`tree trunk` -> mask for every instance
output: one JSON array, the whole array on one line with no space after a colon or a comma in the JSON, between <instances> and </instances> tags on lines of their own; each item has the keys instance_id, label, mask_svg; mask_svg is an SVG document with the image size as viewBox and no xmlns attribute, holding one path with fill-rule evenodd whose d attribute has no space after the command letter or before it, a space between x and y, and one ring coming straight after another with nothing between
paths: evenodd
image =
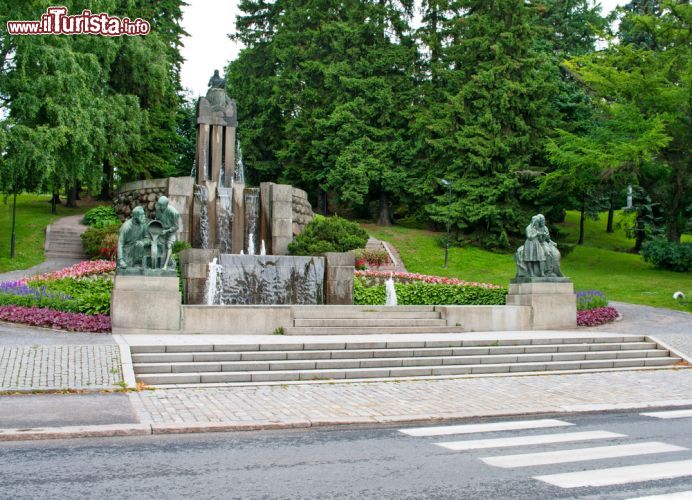
<instances>
[{"instance_id":1,"label":"tree trunk","mask_svg":"<svg viewBox=\"0 0 692 500\"><path fill-rule=\"evenodd\" d=\"M392 217L391 208L389 202L389 197L385 191L380 191L380 200L379 213L377 221L377 225L382 226L391 226L393 222L392 221Z\"/></svg>"},{"instance_id":2,"label":"tree trunk","mask_svg":"<svg viewBox=\"0 0 692 500\"><path fill-rule=\"evenodd\" d=\"M614 214L616 199L616 193L611 191L610 196L610 204L608 214L607 226L606 233L614 233L613 224Z\"/></svg>"},{"instance_id":3,"label":"tree trunk","mask_svg":"<svg viewBox=\"0 0 692 500\"><path fill-rule=\"evenodd\" d=\"M111 200L113 192L112 188L113 184L113 169L109 161L106 159L103 163L103 178L101 186L101 191L98 196L98 200Z\"/></svg>"},{"instance_id":4,"label":"tree trunk","mask_svg":"<svg viewBox=\"0 0 692 500\"><path fill-rule=\"evenodd\" d=\"M639 253L644 242L646 236L644 228L645 223L641 220L641 216L638 214L635 220L635 241L634 252Z\"/></svg>"},{"instance_id":5,"label":"tree trunk","mask_svg":"<svg viewBox=\"0 0 692 500\"><path fill-rule=\"evenodd\" d=\"M584 197L582 200L580 214L580 225L579 234L578 245L582 245L584 242L584 228L585 214L586 200Z\"/></svg>"},{"instance_id":6,"label":"tree trunk","mask_svg":"<svg viewBox=\"0 0 692 500\"><path fill-rule=\"evenodd\" d=\"M76 182L71 184L67 188L67 201L66 208L77 208L76 197L77 199L77 186Z\"/></svg>"},{"instance_id":7,"label":"tree trunk","mask_svg":"<svg viewBox=\"0 0 692 500\"><path fill-rule=\"evenodd\" d=\"M318 187L317 192L317 202L316 213L326 216L328 215L328 193L324 190Z\"/></svg>"},{"instance_id":8,"label":"tree trunk","mask_svg":"<svg viewBox=\"0 0 692 500\"><path fill-rule=\"evenodd\" d=\"M53 214L57 214L57 206L60 202L59 194L58 192L54 192L51 199L51 213Z\"/></svg>"}]
</instances>

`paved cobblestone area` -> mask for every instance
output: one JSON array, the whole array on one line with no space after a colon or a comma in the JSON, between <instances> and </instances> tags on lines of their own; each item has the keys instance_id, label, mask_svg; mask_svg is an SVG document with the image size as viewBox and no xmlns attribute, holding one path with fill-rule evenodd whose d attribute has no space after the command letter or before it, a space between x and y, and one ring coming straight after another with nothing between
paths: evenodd
<instances>
[{"instance_id":1,"label":"paved cobblestone area","mask_svg":"<svg viewBox=\"0 0 692 500\"><path fill-rule=\"evenodd\" d=\"M692 370L636 371L546 376L507 377L342 384L323 384L222 388L156 390L129 394L132 404L142 423L195 423L309 420L314 423L342 419L346 421L361 420L365 423L401 419L455 418L543 412L577 411L604 404L643 407L655 402L692 400Z\"/></svg>"},{"instance_id":2,"label":"paved cobblestone area","mask_svg":"<svg viewBox=\"0 0 692 500\"><path fill-rule=\"evenodd\" d=\"M122 379L119 349L114 345L75 345L59 346L0 346L0 391L29 390L88 389L113 389Z\"/></svg>"}]
</instances>

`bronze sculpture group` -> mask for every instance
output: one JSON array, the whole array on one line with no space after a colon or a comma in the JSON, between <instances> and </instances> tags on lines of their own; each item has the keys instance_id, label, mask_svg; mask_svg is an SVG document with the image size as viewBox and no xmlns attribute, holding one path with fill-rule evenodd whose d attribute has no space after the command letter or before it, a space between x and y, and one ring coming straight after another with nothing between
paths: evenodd
<instances>
[{"instance_id":1,"label":"bronze sculpture group","mask_svg":"<svg viewBox=\"0 0 692 500\"><path fill-rule=\"evenodd\" d=\"M120 230L117 251L117 263L119 269L135 268L140 269L174 269L174 263L172 259L172 251L177 238L177 232L180 226L180 217L178 211L170 205L168 200L165 196L161 196L156 203L156 219L148 220L142 206L134 208L131 218L124 223Z\"/></svg>"},{"instance_id":2,"label":"bronze sculpture group","mask_svg":"<svg viewBox=\"0 0 692 500\"><path fill-rule=\"evenodd\" d=\"M557 244L550 239L549 231L545 224L545 218L541 213L532 217L531 223L526 228L526 243L516 251L514 258L517 268L516 279L551 278L563 278L560 268L560 253L557 248Z\"/></svg>"}]
</instances>

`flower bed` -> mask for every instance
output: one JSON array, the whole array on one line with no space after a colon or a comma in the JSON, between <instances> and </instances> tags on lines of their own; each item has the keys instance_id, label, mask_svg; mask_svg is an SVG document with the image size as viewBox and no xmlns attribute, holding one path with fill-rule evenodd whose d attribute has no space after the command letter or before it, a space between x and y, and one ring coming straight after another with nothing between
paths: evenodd
<instances>
[{"instance_id":1,"label":"flower bed","mask_svg":"<svg viewBox=\"0 0 692 500\"><path fill-rule=\"evenodd\" d=\"M16 281L0 283L0 307L2 311L0 319L37 326L77 331L110 332L110 301L113 282L109 274L115 270L115 263L108 261L86 261L57 271Z\"/></svg>"},{"instance_id":2,"label":"flower bed","mask_svg":"<svg viewBox=\"0 0 692 500\"><path fill-rule=\"evenodd\" d=\"M77 278L114 272L116 268L116 262L107 260L95 260L91 261L84 261L63 269L49 273L21 279L19 282L26 283L30 281L41 281L52 280L69 277Z\"/></svg>"},{"instance_id":3,"label":"flower bed","mask_svg":"<svg viewBox=\"0 0 692 500\"><path fill-rule=\"evenodd\" d=\"M607 307L600 307L592 309L582 310L577 310L577 326L596 326L611 322L616 320L618 316L618 312L615 308L606 306Z\"/></svg>"},{"instance_id":4,"label":"flower bed","mask_svg":"<svg viewBox=\"0 0 692 500\"><path fill-rule=\"evenodd\" d=\"M506 295L506 289L502 286L489 283L475 282L471 282L454 278L426 275L414 273L391 273L386 271L364 270L355 270L355 277L365 278L365 282L369 285L377 284L381 284L392 275L393 280L397 283L425 283L451 285L457 285L490 289L505 290Z\"/></svg>"},{"instance_id":5,"label":"flower bed","mask_svg":"<svg viewBox=\"0 0 692 500\"><path fill-rule=\"evenodd\" d=\"M412 280L408 282L395 282L398 304L403 305L504 305L507 289L496 285L475 283L445 278L445 280L453 280L459 283L431 282L420 280ZM360 276L356 275L354 282L354 305L384 305L386 301L386 294L385 285L370 281L371 277ZM429 275L425 278L437 278ZM388 276L390 273L380 273ZM409 273L398 273L402 275Z\"/></svg>"},{"instance_id":6,"label":"flower bed","mask_svg":"<svg viewBox=\"0 0 692 500\"><path fill-rule=\"evenodd\" d=\"M111 331L111 321L109 316L101 314L91 315L79 313L64 312L46 308L16 306L13 305L9 306L0 306L0 320L42 327L61 329L70 331L81 332L92 332L103 333Z\"/></svg>"}]
</instances>

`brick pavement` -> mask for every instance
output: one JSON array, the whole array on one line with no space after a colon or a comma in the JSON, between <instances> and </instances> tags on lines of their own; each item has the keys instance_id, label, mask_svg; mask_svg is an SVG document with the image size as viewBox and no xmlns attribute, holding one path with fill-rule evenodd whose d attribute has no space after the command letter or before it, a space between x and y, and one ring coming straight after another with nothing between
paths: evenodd
<instances>
[{"instance_id":1,"label":"brick pavement","mask_svg":"<svg viewBox=\"0 0 692 500\"><path fill-rule=\"evenodd\" d=\"M402 420L473 417L543 412L558 412L596 409L603 404L627 407L645 407L655 402L659 406L687 401L692 404L692 369L679 370L631 371L563 375L479 378L342 384L323 384L156 390L129 394L132 405L142 423L165 424L235 422L287 422L307 419L312 423L344 421L365 423Z\"/></svg>"},{"instance_id":2,"label":"brick pavement","mask_svg":"<svg viewBox=\"0 0 692 500\"><path fill-rule=\"evenodd\" d=\"M36 345L32 346L0 346L0 391L56 390L67 389L114 389L122 379L122 373L119 349L117 345L59 345L55 346Z\"/></svg>"}]
</instances>

